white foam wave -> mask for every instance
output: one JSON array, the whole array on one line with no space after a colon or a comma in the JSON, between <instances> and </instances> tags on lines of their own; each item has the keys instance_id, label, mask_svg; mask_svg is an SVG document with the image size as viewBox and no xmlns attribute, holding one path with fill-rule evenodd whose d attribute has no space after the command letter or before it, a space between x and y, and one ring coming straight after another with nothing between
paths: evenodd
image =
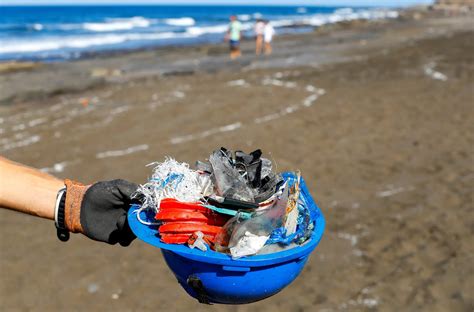
<instances>
[{"instance_id":1,"label":"white foam wave","mask_svg":"<svg viewBox=\"0 0 474 312\"><path fill-rule=\"evenodd\" d=\"M165 23L172 26L191 26L195 25L195 21L193 18L189 17L183 17L181 18L172 18L164 19L164 23Z\"/></svg>"},{"instance_id":2,"label":"white foam wave","mask_svg":"<svg viewBox=\"0 0 474 312\"><path fill-rule=\"evenodd\" d=\"M36 23L32 25L32 28L37 31L40 31L44 29L44 26L42 24Z\"/></svg>"},{"instance_id":3,"label":"white foam wave","mask_svg":"<svg viewBox=\"0 0 474 312\"><path fill-rule=\"evenodd\" d=\"M173 38L181 38L190 37L190 34L182 33L165 32L161 33L140 34L136 33L124 34L112 34L97 36L79 36L64 38L54 38L32 41L10 42L0 47L0 54L15 53L26 53L48 51L69 48L76 49L85 48L93 46L102 46L122 43L128 41L144 40L144 41L168 39Z\"/></svg>"},{"instance_id":4,"label":"white foam wave","mask_svg":"<svg viewBox=\"0 0 474 312\"><path fill-rule=\"evenodd\" d=\"M354 12L352 8L339 8L341 9L336 9L334 12L334 14L344 15L351 14Z\"/></svg>"},{"instance_id":5,"label":"white foam wave","mask_svg":"<svg viewBox=\"0 0 474 312\"><path fill-rule=\"evenodd\" d=\"M198 36L209 33L222 33L226 32L228 28L228 24L222 24L213 26L197 27L191 27L187 28L186 33L187 33L194 36Z\"/></svg>"},{"instance_id":6,"label":"white foam wave","mask_svg":"<svg viewBox=\"0 0 474 312\"><path fill-rule=\"evenodd\" d=\"M197 26L193 27L188 27L185 32L193 36L200 36L206 34L210 34L225 33L228 29L228 24L218 24L220 25L208 26L201 27ZM250 30L254 27L252 22L248 22L246 23L242 23L241 29L244 31Z\"/></svg>"},{"instance_id":7,"label":"white foam wave","mask_svg":"<svg viewBox=\"0 0 474 312\"><path fill-rule=\"evenodd\" d=\"M343 9L337 9L334 13L326 15L321 14L317 14L310 16L308 16L300 20L300 23L303 24L313 26L320 26L326 24L363 19L370 20L374 20L392 18L397 18L399 15L398 11L382 9L367 10L355 11L349 8L345 8Z\"/></svg>"},{"instance_id":8,"label":"white foam wave","mask_svg":"<svg viewBox=\"0 0 474 312\"><path fill-rule=\"evenodd\" d=\"M289 19L283 19L279 20L271 21L271 25L274 27L286 27L293 26L298 24L298 21L293 20Z\"/></svg>"},{"instance_id":9,"label":"white foam wave","mask_svg":"<svg viewBox=\"0 0 474 312\"><path fill-rule=\"evenodd\" d=\"M135 28L139 28L150 27L151 21L145 18L141 17L134 17L127 19L112 19L107 22L103 23L84 23L82 27L86 30L97 32L107 32L121 30L127 30Z\"/></svg>"},{"instance_id":10,"label":"white foam wave","mask_svg":"<svg viewBox=\"0 0 474 312\"><path fill-rule=\"evenodd\" d=\"M237 15L237 18L241 21L248 21L252 18L251 15L247 14L239 14L241 15Z\"/></svg>"}]
</instances>

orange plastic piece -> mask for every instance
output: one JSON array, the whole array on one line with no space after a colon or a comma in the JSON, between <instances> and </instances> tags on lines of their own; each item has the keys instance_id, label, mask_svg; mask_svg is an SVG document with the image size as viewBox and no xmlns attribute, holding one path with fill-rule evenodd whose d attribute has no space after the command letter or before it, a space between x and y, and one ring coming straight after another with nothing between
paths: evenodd
<instances>
[{"instance_id":1,"label":"orange plastic piece","mask_svg":"<svg viewBox=\"0 0 474 312\"><path fill-rule=\"evenodd\" d=\"M161 210L156 214L155 219L165 222L177 221L188 222L198 222L207 223L209 219L204 213L196 211L183 210L179 209L169 209L165 210Z\"/></svg>"},{"instance_id":2,"label":"orange plastic piece","mask_svg":"<svg viewBox=\"0 0 474 312\"><path fill-rule=\"evenodd\" d=\"M219 214L203 206L200 202L193 203L181 202L170 198L161 200L159 210L154 219L164 222L159 228L161 240L165 243L172 244L183 244L192 238L195 232L201 231L204 235L204 240L211 246L213 246L216 234L220 232L223 225L227 222L230 217Z\"/></svg>"},{"instance_id":3,"label":"orange plastic piece","mask_svg":"<svg viewBox=\"0 0 474 312\"><path fill-rule=\"evenodd\" d=\"M210 225L197 223L173 222L167 223L160 226L159 230L160 234L188 234L190 235L195 232L200 231L204 234L215 236L216 234L220 232L221 228L222 227Z\"/></svg>"},{"instance_id":4,"label":"orange plastic piece","mask_svg":"<svg viewBox=\"0 0 474 312\"><path fill-rule=\"evenodd\" d=\"M214 244L215 238L215 236L204 235L203 238L203 239L206 243L208 245L212 248ZM195 243L198 238L198 236L195 231L188 239L187 242L188 245L191 245Z\"/></svg>"},{"instance_id":5,"label":"orange plastic piece","mask_svg":"<svg viewBox=\"0 0 474 312\"><path fill-rule=\"evenodd\" d=\"M189 243L189 241L192 241L193 234L162 234L160 238L162 242L169 244L182 244ZM208 245L212 246L214 244L215 238L214 236L210 235L204 235L204 239Z\"/></svg>"},{"instance_id":6,"label":"orange plastic piece","mask_svg":"<svg viewBox=\"0 0 474 312\"><path fill-rule=\"evenodd\" d=\"M164 198L160 203L159 210L162 211L170 209L178 209L194 211L198 211L205 212L209 211L209 209L205 207L199 202L193 203L181 202L171 198Z\"/></svg>"},{"instance_id":7,"label":"orange plastic piece","mask_svg":"<svg viewBox=\"0 0 474 312\"><path fill-rule=\"evenodd\" d=\"M202 223L204 224L221 226L225 224L230 217L218 214L205 207L200 203L192 203L180 202L174 199L168 198L161 201L159 212L156 214L155 219L165 222L183 222Z\"/></svg>"}]
</instances>

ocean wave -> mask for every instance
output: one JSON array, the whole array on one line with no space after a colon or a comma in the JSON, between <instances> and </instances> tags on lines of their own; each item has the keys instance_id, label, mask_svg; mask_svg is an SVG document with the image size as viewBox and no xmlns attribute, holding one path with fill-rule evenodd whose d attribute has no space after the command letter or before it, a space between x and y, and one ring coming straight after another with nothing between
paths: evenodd
<instances>
[{"instance_id":1,"label":"ocean wave","mask_svg":"<svg viewBox=\"0 0 474 312\"><path fill-rule=\"evenodd\" d=\"M296 13L302 14L307 13L307 9L304 7L298 7L296 11L298 12Z\"/></svg>"},{"instance_id":2,"label":"ocean wave","mask_svg":"<svg viewBox=\"0 0 474 312\"><path fill-rule=\"evenodd\" d=\"M380 9L366 10L355 11L350 8L341 8L330 14L318 14L303 16L301 18L293 19L287 19L272 21L272 25L275 27L286 27L302 25L313 26L317 27L318 26L346 21L359 20L357 19L374 20L392 18L396 18L400 15L397 11L393 10Z\"/></svg>"},{"instance_id":3,"label":"ocean wave","mask_svg":"<svg viewBox=\"0 0 474 312\"><path fill-rule=\"evenodd\" d=\"M36 23L34 24L30 27L33 27L31 28L37 31L40 31L44 29L44 26L42 24Z\"/></svg>"},{"instance_id":4,"label":"ocean wave","mask_svg":"<svg viewBox=\"0 0 474 312\"><path fill-rule=\"evenodd\" d=\"M334 13L334 14L343 15L351 14L355 11L351 8L347 7L345 8L340 8L335 10Z\"/></svg>"},{"instance_id":5,"label":"ocean wave","mask_svg":"<svg viewBox=\"0 0 474 312\"><path fill-rule=\"evenodd\" d=\"M0 24L0 32L3 31L40 31L44 29L44 25L39 23L36 23L32 24Z\"/></svg>"},{"instance_id":6,"label":"ocean wave","mask_svg":"<svg viewBox=\"0 0 474 312\"><path fill-rule=\"evenodd\" d=\"M225 33L228 29L229 25L227 24L217 24L219 25L207 26L201 26L189 27L186 29L186 33L190 35L195 37L207 34L218 34ZM241 30L243 31L247 31L253 29L254 24L252 22L248 22L246 23L242 23L241 26Z\"/></svg>"},{"instance_id":7,"label":"ocean wave","mask_svg":"<svg viewBox=\"0 0 474 312\"><path fill-rule=\"evenodd\" d=\"M92 51L98 47L112 46L118 49L122 47L122 43L132 41L148 41L170 39L178 40L198 37L207 35L217 37L222 36L228 29L228 23L215 20L208 22L217 23L213 25L206 24L202 25L191 17L154 19L139 16L128 18L104 18L102 22L62 23L58 21L54 23L47 22L22 24L6 23L0 26L0 34L4 34L0 48L0 54L10 56L15 53L15 57L47 51L44 55L50 54L49 51L56 51L67 57L69 50L88 50ZM341 8L331 13L323 14L313 14L309 12L302 14L281 15L270 17L272 25L276 28L299 26L317 27L326 24L359 19L375 20L380 19L395 18L399 16L398 11L386 9L363 9ZM242 29L246 34L253 29L254 24L253 19L263 16L259 13L239 15L242 25ZM17 36L11 32L28 32L27 36ZM175 31L178 26L180 31ZM42 32L36 36L36 32Z\"/></svg>"},{"instance_id":8,"label":"ocean wave","mask_svg":"<svg viewBox=\"0 0 474 312\"><path fill-rule=\"evenodd\" d=\"M228 28L228 24L222 24L218 25L201 27L190 27L186 29L186 33L187 33L194 36L198 36L206 34L217 33L222 33L226 32Z\"/></svg>"},{"instance_id":9,"label":"ocean wave","mask_svg":"<svg viewBox=\"0 0 474 312\"><path fill-rule=\"evenodd\" d=\"M82 25L83 29L96 32L108 32L120 30L129 30L135 28L141 28L148 27L152 24L150 20L142 17L131 17L133 18L121 19L109 19L109 21L102 23L83 23Z\"/></svg>"},{"instance_id":10,"label":"ocean wave","mask_svg":"<svg viewBox=\"0 0 474 312\"><path fill-rule=\"evenodd\" d=\"M251 20L252 16L251 18L251 15L247 14L239 14L241 15L237 15L237 18L241 21L247 21Z\"/></svg>"},{"instance_id":11,"label":"ocean wave","mask_svg":"<svg viewBox=\"0 0 474 312\"><path fill-rule=\"evenodd\" d=\"M164 19L163 22L171 26L191 26L195 25L195 21L193 18L189 17L184 17L180 18L172 18Z\"/></svg>"},{"instance_id":12,"label":"ocean wave","mask_svg":"<svg viewBox=\"0 0 474 312\"><path fill-rule=\"evenodd\" d=\"M25 42L10 42L4 46L0 46L0 54L21 53L29 53L65 49L81 49L93 46L104 46L122 43L124 42L141 40L146 41L190 37L190 34L182 33L164 32L162 33L140 34L141 33L118 34L111 34L99 36L78 36L66 38L54 38Z\"/></svg>"}]
</instances>

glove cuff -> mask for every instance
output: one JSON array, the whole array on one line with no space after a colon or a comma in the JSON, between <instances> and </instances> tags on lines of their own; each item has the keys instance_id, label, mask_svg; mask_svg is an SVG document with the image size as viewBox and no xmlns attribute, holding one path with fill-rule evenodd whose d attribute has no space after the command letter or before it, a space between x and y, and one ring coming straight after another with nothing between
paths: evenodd
<instances>
[{"instance_id":1,"label":"glove cuff","mask_svg":"<svg viewBox=\"0 0 474 312\"><path fill-rule=\"evenodd\" d=\"M83 228L80 221L80 216L82 201L86 192L90 185L84 185L78 182L66 179L65 181L66 189L65 212L65 223L66 229L73 233L84 233Z\"/></svg>"}]
</instances>

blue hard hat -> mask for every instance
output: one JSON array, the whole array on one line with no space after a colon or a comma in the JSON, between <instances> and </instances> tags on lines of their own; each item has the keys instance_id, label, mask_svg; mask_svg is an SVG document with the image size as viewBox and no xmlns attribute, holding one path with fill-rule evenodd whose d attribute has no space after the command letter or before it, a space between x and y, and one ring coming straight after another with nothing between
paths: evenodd
<instances>
[{"instance_id":1,"label":"blue hard hat","mask_svg":"<svg viewBox=\"0 0 474 312\"><path fill-rule=\"evenodd\" d=\"M136 211L140 206L132 206L128 214L128 219L130 227L134 233L139 239L160 249L168 266L173 272L179 283L186 291L190 295L203 303L242 304L254 302L271 296L279 292L296 278L302 270L310 254L320 242L325 228L325 219L312 198L303 179L301 177L301 195L309 207L311 219L316 223L310 239L303 244L289 249L269 254L249 256L235 260L228 255L210 250L204 252L197 249L192 249L185 245L169 244L161 243L157 225L148 226L139 222L136 215ZM295 179L294 173L282 173L284 180ZM141 219L154 218L142 211Z\"/></svg>"}]
</instances>

